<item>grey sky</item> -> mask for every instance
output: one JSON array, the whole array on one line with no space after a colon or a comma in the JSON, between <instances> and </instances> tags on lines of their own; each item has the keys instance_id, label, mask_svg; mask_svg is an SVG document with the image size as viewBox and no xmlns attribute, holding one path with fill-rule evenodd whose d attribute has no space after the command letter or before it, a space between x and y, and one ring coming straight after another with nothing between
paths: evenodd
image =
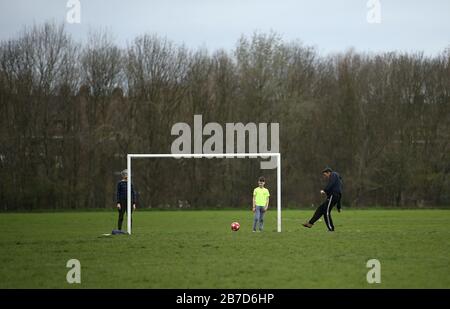
<instances>
[{"instance_id":1,"label":"grey sky","mask_svg":"<svg viewBox=\"0 0 450 309\"><path fill-rule=\"evenodd\" d=\"M85 39L90 29L108 29L115 36L117 43L124 45L138 35L145 33L155 33L193 48L206 47L211 50L219 48L232 49L241 34L251 34L256 30L265 32L272 30L280 34L286 41L298 39L308 45L314 45L323 53L342 51L352 47L359 51L423 51L427 54L435 54L450 46L450 0L444 0L378 0L381 4L381 24L371 24L367 22L367 0L311 0L307 1L293 0L116 0L81 0L81 24L67 24L66 29L78 40ZM67 7L67 0L0 0L0 39L4 40L15 36L26 25L47 21L66 22Z\"/></svg>"}]
</instances>

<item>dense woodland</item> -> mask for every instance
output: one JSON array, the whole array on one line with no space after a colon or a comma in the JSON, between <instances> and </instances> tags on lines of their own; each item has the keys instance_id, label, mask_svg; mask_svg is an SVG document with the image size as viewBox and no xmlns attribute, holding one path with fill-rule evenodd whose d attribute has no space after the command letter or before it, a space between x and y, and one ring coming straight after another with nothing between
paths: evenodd
<instances>
[{"instance_id":1,"label":"dense woodland","mask_svg":"<svg viewBox=\"0 0 450 309\"><path fill-rule=\"evenodd\" d=\"M194 115L202 115L204 123L279 123L282 160L283 206L296 207L320 203L319 191L323 183L320 172L327 165L341 173L344 181L343 207L380 206L449 206L450 199L450 48L437 55L427 56L422 53L366 53L350 50L323 56L316 49L298 42L287 42L275 33L259 33L239 39L234 50L193 50L153 34L143 34L124 47L117 45L108 33L93 33L85 43L76 42L61 25L48 23L25 29L14 38L0 42L0 210L30 210L42 208L97 208L114 207L116 182L120 179L119 172L126 167L126 153L169 153L175 136L171 135L171 127L179 121L193 125ZM276 170L260 170L258 161L253 159L167 159L138 161L133 166L133 183L138 193L139 207L249 207L253 188L259 175L266 175L273 198L276 194Z\"/></svg>"}]
</instances>

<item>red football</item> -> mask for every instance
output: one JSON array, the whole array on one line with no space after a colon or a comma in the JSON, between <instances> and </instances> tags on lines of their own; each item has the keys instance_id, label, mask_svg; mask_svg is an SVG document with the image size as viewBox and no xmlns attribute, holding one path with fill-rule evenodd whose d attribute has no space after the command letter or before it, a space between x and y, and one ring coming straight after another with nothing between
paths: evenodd
<instances>
[{"instance_id":1,"label":"red football","mask_svg":"<svg viewBox=\"0 0 450 309\"><path fill-rule=\"evenodd\" d=\"M231 225L231 230L234 231L238 231L240 228L240 224L237 222L233 222Z\"/></svg>"}]
</instances>

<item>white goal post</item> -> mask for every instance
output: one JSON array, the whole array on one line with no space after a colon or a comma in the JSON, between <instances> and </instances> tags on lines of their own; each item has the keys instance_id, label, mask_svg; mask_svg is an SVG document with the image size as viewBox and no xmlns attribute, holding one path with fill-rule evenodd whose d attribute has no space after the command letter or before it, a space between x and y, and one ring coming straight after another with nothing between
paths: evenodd
<instances>
[{"instance_id":1,"label":"white goal post","mask_svg":"<svg viewBox=\"0 0 450 309\"><path fill-rule=\"evenodd\" d=\"M131 163L133 158L224 158L247 157L260 157L264 158L269 157L275 157L277 160L277 225L277 231L281 232L281 153L226 153L220 154L210 153L206 154L196 153L191 154L127 154L127 168L128 172L127 191L127 228L128 234L131 234L132 229L131 216L132 218L131 205L131 194L132 172L132 167Z\"/></svg>"}]
</instances>

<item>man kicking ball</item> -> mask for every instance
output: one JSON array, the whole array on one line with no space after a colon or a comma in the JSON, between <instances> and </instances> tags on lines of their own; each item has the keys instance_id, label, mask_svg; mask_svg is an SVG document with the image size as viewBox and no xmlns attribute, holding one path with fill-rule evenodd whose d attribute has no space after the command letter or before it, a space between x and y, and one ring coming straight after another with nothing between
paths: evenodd
<instances>
[{"instance_id":1,"label":"man kicking ball","mask_svg":"<svg viewBox=\"0 0 450 309\"><path fill-rule=\"evenodd\" d=\"M323 215L326 224L329 231L334 231L334 227L333 222L331 216L331 210L336 204L339 213L342 205L340 203L342 191L342 180L340 176L337 172L332 171L331 168L327 168L322 171L324 178L328 180L328 184L324 189L320 191L321 194L325 194L327 197L326 201L319 206L316 210L312 218L306 223L302 224L304 227L311 228L318 219Z\"/></svg>"}]
</instances>

